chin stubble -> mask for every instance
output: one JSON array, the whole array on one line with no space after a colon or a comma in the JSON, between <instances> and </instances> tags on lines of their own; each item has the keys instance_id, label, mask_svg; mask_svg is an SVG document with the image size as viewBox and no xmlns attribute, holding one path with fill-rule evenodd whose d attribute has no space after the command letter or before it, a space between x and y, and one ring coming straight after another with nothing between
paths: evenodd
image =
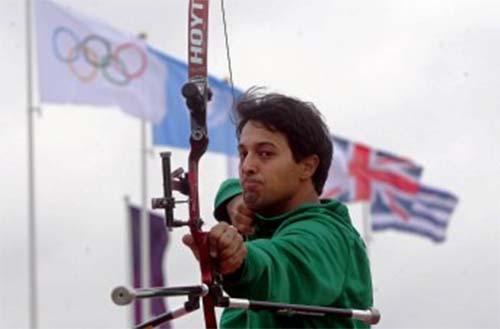
<instances>
[{"instance_id":1,"label":"chin stubble","mask_svg":"<svg viewBox=\"0 0 500 329\"><path fill-rule=\"evenodd\" d=\"M258 199L258 194L254 192L244 192L243 194L243 198L246 205L250 207L254 206L256 203Z\"/></svg>"}]
</instances>

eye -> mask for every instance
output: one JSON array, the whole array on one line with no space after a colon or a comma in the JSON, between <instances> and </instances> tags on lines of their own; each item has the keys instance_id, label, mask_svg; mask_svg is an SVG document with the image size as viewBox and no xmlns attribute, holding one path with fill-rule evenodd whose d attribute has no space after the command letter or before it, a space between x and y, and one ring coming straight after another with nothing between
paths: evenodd
<instances>
[{"instance_id":1,"label":"eye","mask_svg":"<svg viewBox=\"0 0 500 329\"><path fill-rule=\"evenodd\" d=\"M270 151L264 150L263 151L259 151L258 153L261 158L269 158L274 155L274 153Z\"/></svg>"},{"instance_id":2,"label":"eye","mask_svg":"<svg viewBox=\"0 0 500 329\"><path fill-rule=\"evenodd\" d=\"M239 157L240 159L244 159L246 156L248 152L246 151L241 151L240 149L239 153Z\"/></svg>"}]
</instances>

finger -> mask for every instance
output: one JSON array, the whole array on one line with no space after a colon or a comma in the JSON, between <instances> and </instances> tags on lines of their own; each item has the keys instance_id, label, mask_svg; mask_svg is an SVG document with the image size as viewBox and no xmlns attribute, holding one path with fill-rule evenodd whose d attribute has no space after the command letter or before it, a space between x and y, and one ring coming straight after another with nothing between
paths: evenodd
<instances>
[{"instance_id":1,"label":"finger","mask_svg":"<svg viewBox=\"0 0 500 329\"><path fill-rule=\"evenodd\" d=\"M241 213L235 213L232 218L232 222L248 225L252 224L254 218Z\"/></svg>"},{"instance_id":2,"label":"finger","mask_svg":"<svg viewBox=\"0 0 500 329\"><path fill-rule=\"evenodd\" d=\"M220 272L223 274L229 274L234 272L239 269L242 265L247 254L247 250L245 245L241 244L236 252L228 259L224 261L220 262Z\"/></svg>"},{"instance_id":3,"label":"finger","mask_svg":"<svg viewBox=\"0 0 500 329\"><path fill-rule=\"evenodd\" d=\"M240 194L232 199L227 206L227 208L228 212L232 215L236 215L236 214L240 213L247 216L253 217L254 213L247 207L245 203L242 195Z\"/></svg>"},{"instance_id":4,"label":"finger","mask_svg":"<svg viewBox=\"0 0 500 329\"><path fill-rule=\"evenodd\" d=\"M255 231L254 227L250 224L243 223L239 222L241 223L236 223L234 224L236 227L239 233L243 234L244 235L253 235Z\"/></svg>"},{"instance_id":5,"label":"finger","mask_svg":"<svg viewBox=\"0 0 500 329\"><path fill-rule=\"evenodd\" d=\"M245 206L243 205L244 206L236 207L234 208L229 211L230 215L230 217L234 219L234 218L241 217L241 219L245 219L245 221L253 221L254 213Z\"/></svg>"},{"instance_id":6,"label":"finger","mask_svg":"<svg viewBox=\"0 0 500 329\"><path fill-rule=\"evenodd\" d=\"M225 248L221 251L219 251L219 255L218 259L223 262L227 260L233 256L241 247L241 246L244 242L243 241L243 237L239 234L238 234L234 236L233 241L229 246Z\"/></svg>"},{"instance_id":7,"label":"finger","mask_svg":"<svg viewBox=\"0 0 500 329\"><path fill-rule=\"evenodd\" d=\"M220 252L225 249L231 246L235 241L236 236L240 234L238 232L237 230L234 226L230 225L228 225L219 237L218 239L217 248L218 252Z\"/></svg>"},{"instance_id":8,"label":"finger","mask_svg":"<svg viewBox=\"0 0 500 329\"><path fill-rule=\"evenodd\" d=\"M242 201L237 207L238 212L249 217L253 217L254 213L252 210L250 210Z\"/></svg>"},{"instance_id":9,"label":"finger","mask_svg":"<svg viewBox=\"0 0 500 329\"><path fill-rule=\"evenodd\" d=\"M193 253L196 259L199 260L199 252L196 246L193 236L189 235L191 234L187 234L182 237L182 241L185 245L189 247Z\"/></svg>"},{"instance_id":10,"label":"finger","mask_svg":"<svg viewBox=\"0 0 500 329\"><path fill-rule=\"evenodd\" d=\"M224 222L220 222L211 229L209 233L208 238L209 250L211 257L216 258L217 256L218 246L218 242L220 238L224 233L227 227L230 225Z\"/></svg>"},{"instance_id":11,"label":"finger","mask_svg":"<svg viewBox=\"0 0 500 329\"><path fill-rule=\"evenodd\" d=\"M236 213L231 216L231 220L232 224L236 226L239 232L244 234L248 234L253 232L253 221L254 221L253 217L248 216L242 213Z\"/></svg>"},{"instance_id":12,"label":"finger","mask_svg":"<svg viewBox=\"0 0 500 329\"><path fill-rule=\"evenodd\" d=\"M187 246L191 248L192 247L194 247L194 239L192 235L188 234L187 234L182 237L182 242Z\"/></svg>"}]
</instances>

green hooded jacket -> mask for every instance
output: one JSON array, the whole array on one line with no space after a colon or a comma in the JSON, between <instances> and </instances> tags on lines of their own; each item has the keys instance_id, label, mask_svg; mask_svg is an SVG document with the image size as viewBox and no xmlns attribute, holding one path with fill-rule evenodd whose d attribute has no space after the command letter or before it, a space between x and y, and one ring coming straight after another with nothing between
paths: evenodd
<instances>
[{"instance_id":1,"label":"green hooded jacket","mask_svg":"<svg viewBox=\"0 0 500 329\"><path fill-rule=\"evenodd\" d=\"M343 204L335 200L322 200L320 204L304 204L289 212L273 217L256 216L254 222L256 233L245 243L248 253L244 263L237 272L225 277L223 281L224 289L230 297L264 301L346 308L367 309L373 305L371 274L365 246L356 229L352 226L347 209ZM224 328L368 328L369 326L357 320L343 319L330 315L319 317L315 316L278 314L270 311L258 311L239 309L225 309L222 315L220 326ZM214 214L217 219L228 221L228 217L225 207L226 203L242 191L238 179L229 179L222 184L216 196Z\"/></svg>"}]
</instances>

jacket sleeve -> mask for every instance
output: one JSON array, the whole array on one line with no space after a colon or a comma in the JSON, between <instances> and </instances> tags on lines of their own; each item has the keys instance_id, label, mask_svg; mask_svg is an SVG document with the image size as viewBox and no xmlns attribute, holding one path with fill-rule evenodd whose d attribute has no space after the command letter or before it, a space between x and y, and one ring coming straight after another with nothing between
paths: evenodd
<instances>
[{"instance_id":1,"label":"jacket sleeve","mask_svg":"<svg viewBox=\"0 0 500 329\"><path fill-rule=\"evenodd\" d=\"M226 292L233 297L289 303L310 304L327 306L332 305L342 292L349 259L349 249L348 242L341 230L333 224L331 218L318 219L308 219L293 223L287 226L271 239L259 239L246 243L248 253L239 280L233 282L225 287Z\"/></svg>"},{"instance_id":2,"label":"jacket sleeve","mask_svg":"<svg viewBox=\"0 0 500 329\"><path fill-rule=\"evenodd\" d=\"M241 186L238 179L228 179L221 184L215 198L214 207L214 211L213 213L216 220L230 222L228 214L226 208L227 203L232 200L232 198L242 193Z\"/></svg>"}]
</instances>

